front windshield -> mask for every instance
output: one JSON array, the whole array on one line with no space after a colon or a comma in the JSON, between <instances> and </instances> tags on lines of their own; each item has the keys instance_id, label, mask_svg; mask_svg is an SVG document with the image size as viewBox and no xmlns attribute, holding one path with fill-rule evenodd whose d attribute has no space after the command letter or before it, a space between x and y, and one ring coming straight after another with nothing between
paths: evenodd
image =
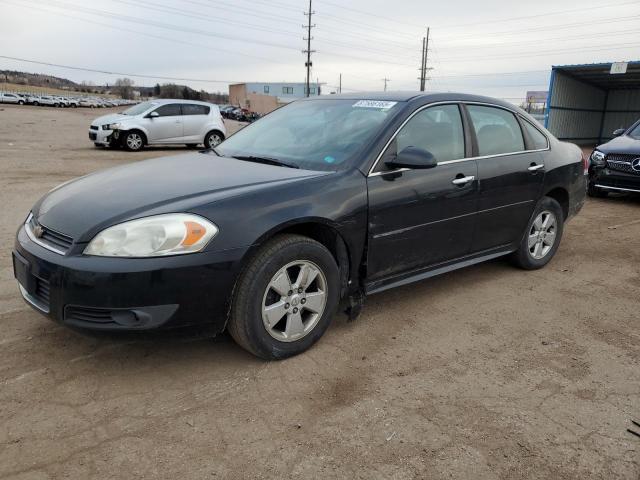
<instances>
[{"instance_id":1,"label":"front windshield","mask_svg":"<svg viewBox=\"0 0 640 480\"><path fill-rule=\"evenodd\" d=\"M314 100L294 102L273 112L262 119L241 130L216 148L220 155L232 157L265 157L292 164L304 169L317 170L336 170L345 168L349 161L363 146L367 145L383 124L399 107L396 102L357 100L333 99L329 100Z\"/></svg>"},{"instance_id":2,"label":"front windshield","mask_svg":"<svg viewBox=\"0 0 640 480\"><path fill-rule=\"evenodd\" d=\"M638 122L635 127L630 131L629 136L635 139L640 139L640 122Z\"/></svg>"},{"instance_id":3,"label":"front windshield","mask_svg":"<svg viewBox=\"0 0 640 480\"><path fill-rule=\"evenodd\" d=\"M127 115L135 116L143 113L155 105L157 105L153 102L143 102L128 109L122 112L122 114Z\"/></svg>"}]
</instances>

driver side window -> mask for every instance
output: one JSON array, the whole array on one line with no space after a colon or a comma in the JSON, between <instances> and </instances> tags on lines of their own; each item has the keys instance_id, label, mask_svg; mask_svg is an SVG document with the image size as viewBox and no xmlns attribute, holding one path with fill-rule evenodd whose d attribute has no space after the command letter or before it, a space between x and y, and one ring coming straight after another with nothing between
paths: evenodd
<instances>
[{"instance_id":1,"label":"driver side window","mask_svg":"<svg viewBox=\"0 0 640 480\"><path fill-rule=\"evenodd\" d=\"M442 162L461 159L465 157L465 147L464 134L461 115L458 105L438 105L421 111L414 116L398 133L394 142L390 145L390 149L396 148L396 152L390 152L396 154L408 147L418 147L431 153L438 162Z\"/></svg>"},{"instance_id":2,"label":"driver side window","mask_svg":"<svg viewBox=\"0 0 640 480\"><path fill-rule=\"evenodd\" d=\"M180 104L169 104L159 107L154 111L158 113L160 117L173 116L181 116L181 111Z\"/></svg>"}]
</instances>

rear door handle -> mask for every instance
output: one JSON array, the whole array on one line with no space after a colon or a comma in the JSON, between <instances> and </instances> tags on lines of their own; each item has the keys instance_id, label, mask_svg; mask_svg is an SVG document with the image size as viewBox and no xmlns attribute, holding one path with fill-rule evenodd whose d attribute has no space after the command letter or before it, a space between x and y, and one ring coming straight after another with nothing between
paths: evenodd
<instances>
[{"instance_id":1,"label":"rear door handle","mask_svg":"<svg viewBox=\"0 0 640 480\"><path fill-rule=\"evenodd\" d=\"M455 185L464 185L475 180L475 176L468 176L460 178L456 178L451 182Z\"/></svg>"},{"instance_id":2,"label":"rear door handle","mask_svg":"<svg viewBox=\"0 0 640 480\"><path fill-rule=\"evenodd\" d=\"M528 171L533 172L540 170L544 168L544 165L542 164L539 165L533 164L529 167L528 166Z\"/></svg>"}]
</instances>

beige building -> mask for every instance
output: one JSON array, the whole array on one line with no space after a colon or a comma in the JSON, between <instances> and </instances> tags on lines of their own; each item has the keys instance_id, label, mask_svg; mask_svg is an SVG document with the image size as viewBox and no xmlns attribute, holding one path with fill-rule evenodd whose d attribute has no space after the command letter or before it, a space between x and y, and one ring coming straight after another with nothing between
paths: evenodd
<instances>
[{"instance_id":1,"label":"beige building","mask_svg":"<svg viewBox=\"0 0 640 480\"><path fill-rule=\"evenodd\" d=\"M306 97L306 83L242 83L229 85L229 103L261 114L269 113L279 107L297 99ZM311 96L320 95L321 91L321 84L310 84L309 92Z\"/></svg>"}]
</instances>

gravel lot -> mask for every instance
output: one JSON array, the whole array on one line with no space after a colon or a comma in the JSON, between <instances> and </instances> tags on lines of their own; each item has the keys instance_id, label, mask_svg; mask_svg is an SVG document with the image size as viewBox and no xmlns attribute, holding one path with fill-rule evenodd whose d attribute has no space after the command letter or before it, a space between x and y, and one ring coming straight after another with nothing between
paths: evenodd
<instances>
[{"instance_id":1,"label":"gravel lot","mask_svg":"<svg viewBox=\"0 0 640 480\"><path fill-rule=\"evenodd\" d=\"M63 181L99 169L184 150L155 147L136 154L94 148L86 136L89 120L105 111L0 106L0 241L0 478L43 479L134 478L189 479L218 478L311 478L406 479L410 478L537 479L638 479L640 475L640 439L626 432L633 418L640 421L640 344L638 287L640 283L640 199L622 197L588 202L581 215L568 224L558 255L544 270L524 273L499 260L370 297L361 318L349 324L341 314L317 346L302 356L278 363L264 363L241 351L226 335L214 341L183 337L100 337L79 335L42 317L24 304L13 279L10 254L15 230L39 196Z\"/></svg>"}]
</instances>

